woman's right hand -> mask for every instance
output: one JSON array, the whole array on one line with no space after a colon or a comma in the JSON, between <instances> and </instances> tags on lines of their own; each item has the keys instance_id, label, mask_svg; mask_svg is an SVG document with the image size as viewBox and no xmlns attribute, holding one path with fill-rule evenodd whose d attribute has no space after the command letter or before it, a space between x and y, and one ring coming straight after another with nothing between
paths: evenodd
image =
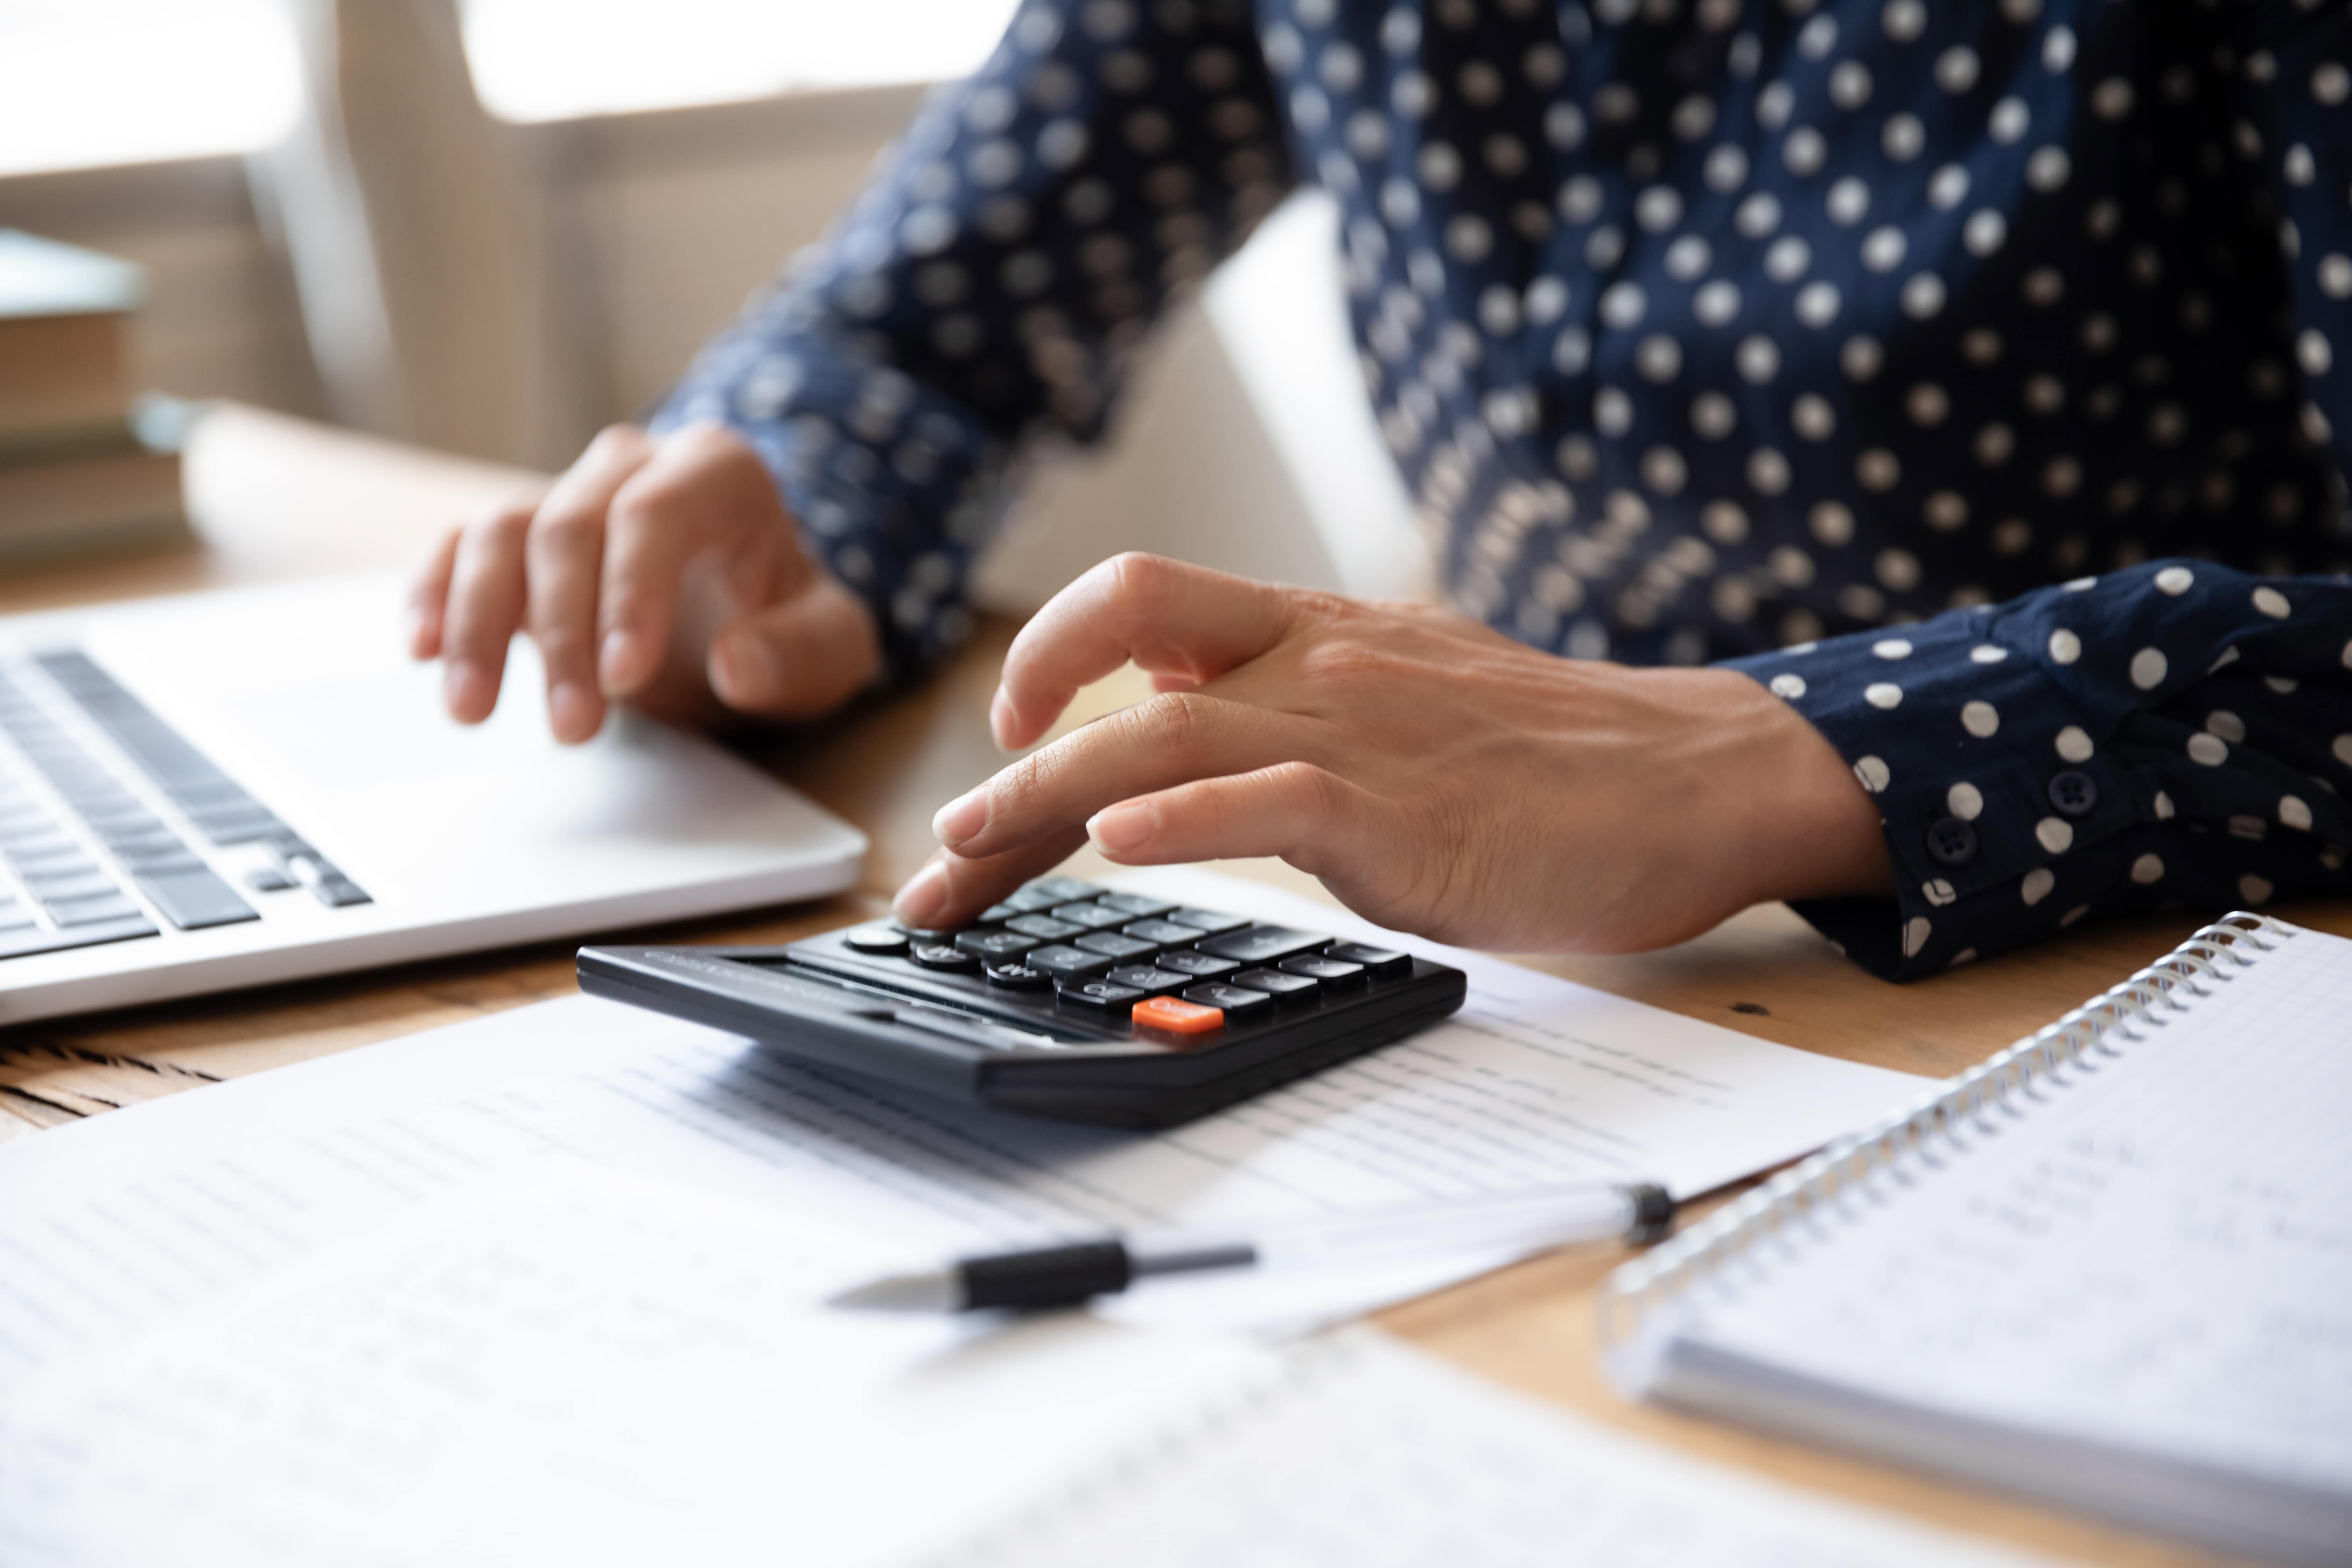
<instances>
[{"instance_id":1,"label":"woman's right hand","mask_svg":"<svg viewBox=\"0 0 2352 1568\"><path fill-rule=\"evenodd\" d=\"M677 721L705 724L731 714L803 721L833 710L867 684L880 669L880 644L870 609L806 553L768 468L742 437L719 424L698 424L657 437L632 426L608 427L549 489L446 534L412 586L408 628L413 657L444 661L446 706L460 723L479 723L496 708L511 637L528 631L543 656L550 728L559 741L575 744L594 735L614 702Z\"/></svg>"}]
</instances>

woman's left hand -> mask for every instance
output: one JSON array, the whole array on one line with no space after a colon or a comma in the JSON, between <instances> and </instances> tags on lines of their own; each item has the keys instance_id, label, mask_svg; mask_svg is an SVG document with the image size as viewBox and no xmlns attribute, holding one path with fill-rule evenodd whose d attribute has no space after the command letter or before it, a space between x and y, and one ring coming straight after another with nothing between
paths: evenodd
<instances>
[{"instance_id":1,"label":"woman's left hand","mask_svg":"<svg viewBox=\"0 0 2352 1568\"><path fill-rule=\"evenodd\" d=\"M1090 839L1107 858L1132 866L1274 855L1318 878L1346 905L1383 926L1453 943L1500 951L1635 951L1691 938L1749 904L1779 898L1885 893L1892 878L1875 808L1834 750L1805 720L1744 674L1713 669L1640 669L1541 654L1453 614L1265 584L1144 554L1107 561L1055 596L1015 638L991 714L995 740L1009 749L1034 743L1082 687L1132 661L1152 676L1161 694L1038 749L940 811L933 826L944 847L897 896L902 921L932 928L960 924Z\"/></svg>"}]
</instances>

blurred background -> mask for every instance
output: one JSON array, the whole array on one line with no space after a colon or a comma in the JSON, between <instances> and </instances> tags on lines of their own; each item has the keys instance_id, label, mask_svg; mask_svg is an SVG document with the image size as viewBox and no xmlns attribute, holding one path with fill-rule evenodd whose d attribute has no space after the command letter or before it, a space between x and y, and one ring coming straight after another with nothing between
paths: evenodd
<instances>
[{"instance_id":1,"label":"blurred background","mask_svg":"<svg viewBox=\"0 0 2352 1568\"><path fill-rule=\"evenodd\" d=\"M601 424L642 414L702 342L845 203L933 85L968 73L990 53L1014 6L997 0L0 0L0 225L121 257L144 270L131 372L137 386L194 399L231 399L499 462L561 468ZM1265 577L1389 595L1423 593L1428 568L1358 385L1333 258L1333 211L1306 195L1285 206L1162 337L1103 452L1041 454L1037 479L979 578L983 604L1030 608L1090 563L1121 548L1147 548Z\"/></svg>"}]
</instances>

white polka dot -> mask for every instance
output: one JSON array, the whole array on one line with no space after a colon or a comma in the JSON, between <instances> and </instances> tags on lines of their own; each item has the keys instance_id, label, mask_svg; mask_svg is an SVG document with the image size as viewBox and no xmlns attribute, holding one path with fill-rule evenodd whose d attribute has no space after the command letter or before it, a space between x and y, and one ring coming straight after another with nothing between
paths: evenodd
<instances>
[{"instance_id":1,"label":"white polka dot","mask_svg":"<svg viewBox=\"0 0 2352 1568\"><path fill-rule=\"evenodd\" d=\"M1981 792L1972 784L1964 781L1952 784L1948 791L1946 805L1949 814L1965 821L1973 821L1981 814L1984 803Z\"/></svg>"},{"instance_id":2,"label":"white polka dot","mask_svg":"<svg viewBox=\"0 0 2352 1568\"><path fill-rule=\"evenodd\" d=\"M2176 814L2175 807L2168 793L2158 790L2154 799L2153 805L2156 817L2159 820L2170 820Z\"/></svg>"},{"instance_id":3,"label":"white polka dot","mask_svg":"<svg viewBox=\"0 0 2352 1568\"><path fill-rule=\"evenodd\" d=\"M1880 682L1868 686L1864 694L1865 700L1873 706L1884 710L1892 710L1901 703L1904 694L1902 688L1895 683Z\"/></svg>"},{"instance_id":4,"label":"white polka dot","mask_svg":"<svg viewBox=\"0 0 2352 1568\"><path fill-rule=\"evenodd\" d=\"M2272 883L2258 875L2247 874L2240 879L2238 888L2241 896L2249 906L2259 906L2270 900L2274 890Z\"/></svg>"},{"instance_id":5,"label":"white polka dot","mask_svg":"<svg viewBox=\"0 0 2352 1568\"><path fill-rule=\"evenodd\" d=\"M2000 662L2008 657L2006 649L1994 645L1979 645L1970 650L1969 658L1972 662L1982 665L1988 665Z\"/></svg>"},{"instance_id":6,"label":"white polka dot","mask_svg":"<svg viewBox=\"0 0 2352 1568\"><path fill-rule=\"evenodd\" d=\"M2163 682L2168 670L2168 661L2161 651L2153 647L2144 647L2133 657L2128 670L2134 686L2142 690L2152 689Z\"/></svg>"},{"instance_id":7,"label":"white polka dot","mask_svg":"<svg viewBox=\"0 0 2352 1568\"><path fill-rule=\"evenodd\" d=\"M2069 928L2077 923L2089 913L2089 906L2078 906L2065 912L2060 922L2061 928Z\"/></svg>"},{"instance_id":8,"label":"white polka dot","mask_svg":"<svg viewBox=\"0 0 2352 1568\"><path fill-rule=\"evenodd\" d=\"M2028 906L2036 905L2054 889L2054 874L2046 868L2036 868L2027 873L2021 881L2020 890L2022 900Z\"/></svg>"},{"instance_id":9,"label":"white polka dot","mask_svg":"<svg viewBox=\"0 0 2352 1568\"><path fill-rule=\"evenodd\" d=\"M2338 763L2348 768L2352 768L2352 733L2338 734L2332 743L2331 751Z\"/></svg>"},{"instance_id":10,"label":"white polka dot","mask_svg":"<svg viewBox=\"0 0 2352 1568\"><path fill-rule=\"evenodd\" d=\"M2187 754L2194 761L2205 766L2220 766L2228 757L2228 746L2218 737L2201 731L2191 736L2186 744Z\"/></svg>"},{"instance_id":11,"label":"white polka dot","mask_svg":"<svg viewBox=\"0 0 2352 1568\"><path fill-rule=\"evenodd\" d=\"M2282 825L2301 831L2310 831L2313 826L2313 815L2308 805L2299 797L2291 795L2281 797L2276 813Z\"/></svg>"},{"instance_id":12,"label":"white polka dot","mask_svg":"<svg viewBox=\"0 0 2352 1568\"><path fill-rule=\"evenodd\" d=\"M2233 744L2242 742L2246 737L2246 728L2242 719L2234 712L2224 710L2218 710L2208 713L2204 727L2208 732Z\"/></svg>"},{"instance_id":13,"label":"white polka dot","mask_svg":"<svg viewBox=\"0 0 2352 1568\"><path fill-rule=\"evenodd\" d=\"M2046 851L2052 854L2063 854L2071 847L2074 837L2073 826L2065 819L2055 816L2046 816L2036 823L2034 832L2037 840Z\"/></svg>"},{"instance_id":14,"label":"white polka dot","mask_svg":"<svg viewBox=\"0 0 2352 1568\"><path fill-rule=\"evenodd\" d=\"M2079 659L2083 647L2078 635L2070 629L2062 628L2053 632L2048 640L2048 653L2053 661L2061 665L2070 665Z\"/></svg>"},{"instance_id":15,"label":"white polka dot","mask_svg":"<svg viewBox=\"0 0 2352 1568\"><path fill-rule=\"evenodd\" d=\"M2078 763L2088 760L2094 753L2094 743L2084 730L2078 726L2070 725L2063 728L2055 737L2054 746L2058 755L2066 762Z\"/></svg>"},{"instance_id":16,"label":"white polka dot","mask_svg":"<svg viewBox=\"0 0 2352 1568\"><path fill-rule=\"evenodd\" d=\"M1864 266L1874 271L1887 272L1900 265L1907 249L1907 241L1904 231L1891 224L1874 230L1864 240L1861 249L1861 258Z\"/></svg>"},{"instance_id":17,"label":"white polka dot","mask_svg":"<svg viewBox=\"0 0 2352 1568\"><path fill-rule=\"evenodd\" d=\"M2144 885L2154 883L2162 878L2165 868L2161 858L2153 853L2140 855L2132 864L2129 874L2133 882Z\"/></svg>"},{"instance_id":18,"label":"white polka dot","mask_svg":"<svg viewBox=\"0 0 2352 1568\"><path fill-rule=\"evenodd\" d=\"M1784 672L1772 678L1768 687L1776 695L1792 700L1804 695L1808 685L1802 677L1792 672Z\"/></svg>"},{"instance_id":19,"label":"white polka dot","mask_svg":"<svg viewBox=\"0 0 2352 1568\"><path fill-rule=\"evenodd\" d=\"M1866 792L1875 795L1883 792L1890 781L1891 773L1887 763L1876 755L1866 755L1854 763L1853 771Z\"/></svg>"},{"instance_id":20,"label":"white polka dot","mask_svg":"<svg viewBox=\"0 0 2352 1568\"><path fill-rule=\"evenodd\" d=\"M1966 92L1977 82L1980 70L1980 61L1973 50L1964 46L1954 46L1938 56L1933 68L1937 83L1947 91L1955 94Z\"/></svg>"},{"instance_id":21,"label":"white polka dot","mask_svg":"<svg viewBox=\"0 0 2352 1568\"><path fill-rule=\"evenodd\" d=\"M2153 579L2154 585L2168 595L2178 596L2187 592L2194 584L2194 574L2189 567L2175 565L2158 571Z\"/></svg>"},{"instance_id":22,"label":"white polka dot","mask_svg":"<svg viewBox=\"0 0 2352 1568\"><path fill-rule=\"evenodd\" d=\"M1895 660L1907 658L1916 650L1909 641L1900 638L1886 638L1873 644L1872 652L1882 659Z\"/></svg>"},{"instance_id":23,"label":"white polka dot","mask_svg":"<svg viewBox=\"0 0 2352 1568\"><path fill-rule=\"evenodd\" d=\"M1931 923L1925 916L1911 918L1903 928L1903 952L1906 958L1916 956L1925 946L1932 931Z\"/></svg>"},{"instance_id":24,"label":"white polka dot","mask_svg":"<svg viewBox=\"0 0 2352 1568\"><path fill-rule=\"evenodd\" d=\"M2252 603L2255 608L2263 614L2273 618L2284 618L2290 615L2292 607L2284 595L2274 588L2266 585L2255 589L2252 595Z\"/></svg>"},{"instance_id":25,"label":"white polka dot","mask_svg":"<svg viewBox=\"0 0 2352 1568\"><path fill-rule=\"evenodd\" d=\"M1966 703L1961 711L1961 722L1969 734L1980 739L1991 737L1998 730L2000 723L1999 712L1992 704L1980 700Z\"/></svg>"}]
</instances>

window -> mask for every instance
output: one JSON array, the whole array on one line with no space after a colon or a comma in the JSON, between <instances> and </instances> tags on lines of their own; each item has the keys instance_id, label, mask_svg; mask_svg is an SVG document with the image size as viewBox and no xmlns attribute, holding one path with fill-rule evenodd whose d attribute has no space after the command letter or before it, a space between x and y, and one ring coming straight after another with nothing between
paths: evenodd
<instances>
[{"instance_id":1,"label":"window","mask_svg":"<svg viewBox=\"0 0 2352 1568\"><path fill-rule=\"evenodd\" d=\"M290 26L278 0L0 0L0 174L245 152L268 143L291 124L299 102L299 75Z\"/></svg>"},{"instance_id":2,"label":"window","mask_svg":"<svg viewBox=\"0 0 2352 1568\"><path fill-rule=\"evenodd\" d=\"M466 45L478 91L494 113L517 121L537 121L761 97L792 90L947 79L966 75L984 61L1010 20L1015 0L463 0Z\"/></svg>"}]
</instances>

